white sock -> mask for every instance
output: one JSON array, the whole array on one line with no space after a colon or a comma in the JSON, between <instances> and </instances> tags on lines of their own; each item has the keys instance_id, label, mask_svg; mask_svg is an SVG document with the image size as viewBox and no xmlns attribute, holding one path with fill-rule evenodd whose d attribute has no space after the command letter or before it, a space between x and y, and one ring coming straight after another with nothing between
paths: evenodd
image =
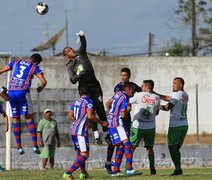
<instances>
[{"instance_id":1,"label":"white sock","mask_svg":"<svg viewBox=\"0 0 212 180\"><path fill-rule=\"evenodd\" d=\"M95 139L99 138L99 132L97 131L92 132L94 133L94 137Z\"/></svg>"}]
</instances>

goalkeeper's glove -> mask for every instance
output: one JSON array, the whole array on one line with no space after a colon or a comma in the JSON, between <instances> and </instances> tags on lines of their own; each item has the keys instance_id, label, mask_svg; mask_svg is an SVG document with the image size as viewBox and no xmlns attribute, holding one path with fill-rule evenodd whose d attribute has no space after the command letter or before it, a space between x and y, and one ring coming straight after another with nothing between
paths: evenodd
<instances>
[{"instance_id":1,"label":"goalkeeper's glove","mask_svg":"<svg viewBox=\"0 0 212 180\"><path fill-rule=\"evenodd\" d=\"M84 32L80 30L77 34L77 36L81 36L80 37L84 36Z\"/></svg>"},{"instance_id":2,"label":"goalkeeper's glove","mask_svg":"<svg viewBox=\"0 0 212 180\"><path fill-rule=\"evenodd\" d=\"M76 74L78 75L82 72L84 71L83 65L80 64L77 68L77 70Z\"/></svg>"}]
</instances>

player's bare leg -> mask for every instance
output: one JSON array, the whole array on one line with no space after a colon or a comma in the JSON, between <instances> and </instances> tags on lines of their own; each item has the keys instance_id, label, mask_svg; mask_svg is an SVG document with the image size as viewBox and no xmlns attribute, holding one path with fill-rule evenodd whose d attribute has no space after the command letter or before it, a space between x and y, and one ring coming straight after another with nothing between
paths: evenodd
<instances>
[{"instance_id":1,"label":"player's bare leg","mask_svg":"<svg viewBox=\"0 0 212 180\"><path fill-rule=\"evenodd\" d=\"M45 170L46 169L47 161L48 163L48 158L43 158L42 161L42 170Z\"/></svg>"}]
</instances>

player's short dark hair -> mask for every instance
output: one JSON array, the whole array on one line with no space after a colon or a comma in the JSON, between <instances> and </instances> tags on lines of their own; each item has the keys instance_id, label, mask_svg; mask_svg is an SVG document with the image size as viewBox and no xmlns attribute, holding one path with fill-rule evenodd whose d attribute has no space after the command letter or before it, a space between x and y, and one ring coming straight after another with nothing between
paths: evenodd
<instances>
[{"instance_id":1,"label":"player's short dark hair","mask_svg":"<svg viewBox=\"0 0 212 180\"><path fill-rule=\"evenodd\" d=\"M36 53L35 53L31 55L30 58L32 61L33 62L37 64L39 64L42 60L42 56L40 54Z\"/></svg>"},{"instance_id":2,"label":"player's short dark hair","mask_svg":"<svg viewBox=\"0 0 212 180\"><path fill-rule=\"evenodd\" d=\"M128 68L122 68L120 72L126 72L127 73L130 78L131 76L131 70Z\"/></svg>"},{"instance_id":3,"label":"player's short dark hair","mask_svg":"<svg viewBox=\"0 0 212 180\"><path fill-rule=\"evenodd\" d=\"M131 82L125 82L122 87L124 92L126 89L127 88L136 88L135 83Z\"/></svg>"},{"instance_id":4,"label":"player's short dark hair","mask_svg":"<svg viewBox=\"0 0 212 180\"><path fill-rule=\"evenodd\" d=\"M154 88L154 81L152 80L144 80L143 82L144 84L148 84L150 89L153 90Z\"/></svg>"},{"instance_id":5,"label":"player's short dark hair","mask_svg":"<svg viewBox=\"0 0 212 180\"><path fill-rule=\"evenodd\" d=\"M81 95L90 95L90 88L87 86L79 86L78 88L80 96Z\"/></svg>"},{"instance_id":6,"label":"player's short dark hair","mask_svg":"<svg viewBox=\"0 0 212 180\"><path fill-rule=\"evenodd\" d=\"M69 48L68 46L63 49L63 54L65 54L65 50Z\"/></svg>"},{"instance_id":7,"label":"player's short dark hair","mask_svg":"<svg viewBox=\"0 0 212 180\"><path fill-rule=\"evenodd\" d=\"M63 51L63 55L65 55L65 50L68 49L72 49L72 48L68 46L64 48Z\"/></svg>"},{"instance_id":8,"label":"player's short dark hair","mask_svg":"<svg viewBox=\"0 0 212 180\"><path fill-rule=\"evenodd\" d=\"M182 85L183 87L185 83L185 82L183 78L179 77L175 77L177 78L174 78L174 80L179 80Z\"/></svg>"}]
</instances>

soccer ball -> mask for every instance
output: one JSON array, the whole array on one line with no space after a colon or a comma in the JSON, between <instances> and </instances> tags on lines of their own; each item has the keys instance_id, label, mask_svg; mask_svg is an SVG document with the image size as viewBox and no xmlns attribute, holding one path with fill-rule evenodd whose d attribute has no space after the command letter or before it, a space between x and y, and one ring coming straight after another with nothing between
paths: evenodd
<instances>
[{"instance_id":1,"label":"soccer ball","mask_svg":"<svg viewBox=\"0 0 212 180\"><path fill-rule=\"evenodd\" d=\"M48 5L44 2L41 2L37 4L36 8L36 12L41 15L45 15L48 11L49 9Z\"/></svg>"}]
</instances>

